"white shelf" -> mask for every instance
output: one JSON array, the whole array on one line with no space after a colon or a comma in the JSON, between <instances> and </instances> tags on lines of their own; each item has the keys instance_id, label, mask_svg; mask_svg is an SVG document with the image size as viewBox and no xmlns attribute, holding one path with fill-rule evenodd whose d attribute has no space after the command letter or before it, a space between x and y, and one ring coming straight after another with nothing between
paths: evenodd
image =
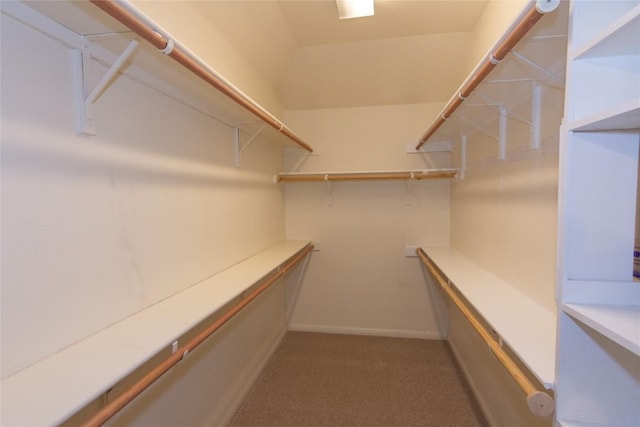
<instances>
[{"instance_id":1,"label":"white shelf","mask_svg":"<svg viewBox=\"0 0 640 427\"><path fill-rule=\"evenodd\" d=\"M635 99L627 102L616 107L600 112L570 123L568 128L574 131L596 131L619 130L636 130L640 129L640 99Z\"/></svg>"},{"instance_id":2,"label":"white shelf","mask_svg":"<svg viewBox=\"0 0 640 427\"><path fill-rule=\"evenodd\" d=\"M640 130L640 0L610 1L573 0L571 6L567 84L565 100L565 125L561 130L559 194L558 297L560 307L557 365L557 421L561 427L585 427L623 425L638 425L638 357L640 353L640 287L631 280L631 274L636 204L636 184Z\"/></svg>"},{"instance_id":3,"label":"white shelf","mask_svg":"<svg viewBox=\"0 0 640 427\"><path fill-rule=\"evenodd\" d=\"M554 311L543 306L521 293L508 283L478 266L453 248L443 247L439 248L422 248L469 302L499 335L544 386L549 389L554 388L555 374L556 315Z\"/></svg>"},{"instance_id":4,"label":"white shelf","mask_svg":"<svg viewBox=\"0 0 640 427\"><path fill-rule=\"evenodd\" d=\"M640 355L640 306L587 305L585 304L565 304L563 307L564 311L587 326L591 328L637 355Z\"/></svg>"},{"instance_id":5,"label":"white shelf","mask_svg":"<svg viewBox=\"0 0 640 427\"><path fill-rule=\"evenodd\" d=\"M114 325L32 366L2 380L1 389L2 424L9 426L47 426L58 425L163 349L267 275L306 246L309 241L284 241L213 276Z\"/></svg>"},{"instance_id":6,"label":"white shelf","mask_svg":"<svg viewBox=\"0 0 640 427\"><path fill-rule=\"evenodd\" d=\"M576 50L573 56L576 59L590 58L607 56L636 55L640 54L640 5L637 6L614 22L595 37Z\"/></svg>"},{"instance_id":7,"label":"white shelf","mask_svg":"<svg viewBox=\"0 0 640 427\"><path fill-rule=\"evenodd\" d=\"M568 420L567 421L563 420L559 420L558 423L559 427L607 427L607 424L594 423L590 423L578 421Z\"/></svg>"},{"instance_id":8,"label":"white shelf","mask_svg":"<svg viewBox=\"0 0 640 427\"><path fill-rule=\"evenodd\" d=\"M534 83L560 91L564 90L564 85L566 62L566 20L563 16L568 13L568 4L562 1L557 10L540 20L530 31L498 65L430 138L428 143L459 141L461 134L470 135L484 134L498 140L500 112L501 107L509 112L509 119L516 122L533 121L532 90Z\"/></svg>"},{"instance_id":9,"label":"white shelf","mask_svg":"<svg viewBox=\"0 0 640 427\"><path fill-rule=\"evenodd\" d=\"M227 125L241 130L243 143L259 132L261 139L266 139L288 146L301 148L294 140L272 127L229 97L192 73L184 67L137 36L128 29L94 5L89 2L67 1L38 2L0 1L0 9L3 13L35 29L67 46L81 50L88 43L87 50L96 61L111 65L133 39L141 41L132 62L121 71L123 75L138 81ZM268 115L274 116L248 96L244 94L248 101ZM170 37L177 43L177 39ZM96 117L99 123L100 117Z\"/></svg>"}]
</instances>

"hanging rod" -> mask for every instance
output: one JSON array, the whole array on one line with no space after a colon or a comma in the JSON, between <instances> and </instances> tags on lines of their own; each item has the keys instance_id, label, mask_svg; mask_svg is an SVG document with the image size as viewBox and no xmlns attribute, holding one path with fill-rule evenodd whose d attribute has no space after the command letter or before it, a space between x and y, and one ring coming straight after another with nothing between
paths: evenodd
<instances>
[{"instance_id":1,"label":"hanging rod","mask_svg":"<svg viewBox=\"0 0 640 427\"><path fill-rule=\"evenodd\" d=\"M418 151L437 130L453 113L471 93L496 66L527 33L539 20L543 15L556 9L560 3L560 0L533 0L516 22L494 47L486 59L478 65L454 95L448 102L437 118L430 127L423 135L416 146Z\"/></svg>"},{"instance_id":2,"label":"hanging rod","mask_svg":"<svg viewBox=\"0 0 640 427\"><path fill-rule=\"evenodd\" d=\"M437 169L435 170L420 170L412 171L408 170L396 171L363 171L341 172L294 173L280 173L276 175L276 182L299 182L322 181L339 181L374 180L412 180L435 179L452 178L456 176L457 171L452 169Z\"/></svg>"},{"instance_id":3,"label":"hanging rod","mask_svg":"<svg viewBox=\"0 0 640 427\"><path fill-rule=\"evenodd\" d=\"M314 248L313 244L309 244L287 262L272 271L271 276L258 287L244 297L214 322L184 345L176 349L173 354L166 359L128 388L122 392L119 396L96 412L92 417L83 423L80 427L99 427L105 423L174 366L181 361L191 352L258 296L292 269L310 253Z\"/></svg>"},{"instance_id":4,"label":"hanging rod","mask_svg":"<svg viewBox=\"0 0 640 427\"><path fill-rule=\"evenodd\" d=\"M498 360L505 368L525 394L527 398L527 403L530 410L534 415L542 417L548 416L553 412L555 404L553 398L548 394L542 391L538 390L535 386L505 351L500 344L485 328L474 314L452 288L448 279L444 278L436 266L422 249L418 248L416 251L422 262L429 272L436 280L445 292L489 347Z\"/></svg>"},{"instance_id":5,"label":"hanging rod","mask_svg":"<svg viewBox=\"0 0 640 427\"><path fill-rule=\"evenodd\" d=\"M281 122L213 69L143 14L127 0L91 0L92 3L147 41L152 45L182 65L197 76L273 128L310 153L314 150L298 136Z\"/></svg>"}]
</instances>

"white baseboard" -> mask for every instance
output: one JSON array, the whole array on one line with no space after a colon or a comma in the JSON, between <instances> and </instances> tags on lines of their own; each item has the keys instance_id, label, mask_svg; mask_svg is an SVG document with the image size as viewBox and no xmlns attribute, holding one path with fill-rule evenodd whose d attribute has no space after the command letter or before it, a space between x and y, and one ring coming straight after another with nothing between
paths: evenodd
<instances>
[{"instance_id":1,"label":"white baseboard","mask_svg":"<svg viewBox=\"0 0 640 427\"><path fill-rule=\"evenodd\" d=\"M406 338L414 338L442 340L447 338L438 332L402 330L366 328L331 326L319 325L291 324L289 326L289 331L310 332L344 334L359 335L376 336Z\"/></svg>"}]
</instances>

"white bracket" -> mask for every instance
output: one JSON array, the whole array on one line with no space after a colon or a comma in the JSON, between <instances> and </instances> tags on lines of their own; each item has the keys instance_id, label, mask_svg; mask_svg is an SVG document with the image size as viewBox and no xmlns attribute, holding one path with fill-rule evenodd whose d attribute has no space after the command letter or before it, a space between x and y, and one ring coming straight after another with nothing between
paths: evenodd
<instances>
[{"instance_id":1,"label":"white bracket","mask_svg":"<svg viewBox=\"0 0 640 427\"><path fill-rule=\"evenodd\" d=\"M506 157L507 128L507 123L508 111L504 108L500 108L499 134L500 133L499 137L498 158L503 161Z\"/></svg>"},{"instance_id":2,"label":"white bracket","mask_svg":"<svg viewBox=\"0 0 640 427\"><path fill-rule=\"evenodd\" d=\"M483 98L489 102L489 105L497 107L499 111L504 108L504 106L490 97L482 93L475 91L474 93L479 96ZM528 125L532 125L532 122L512 111L507 109L506 111L508 115L515 119ZM502 83L498 81L494 81L494 82ZM528 78L526 81L530 81Z\"/></svg>"},{"instance_id":3,"label":"white bracket","mask_svg":"<svg viewBox=\"0 0 640 427\"><path fill-rule=\"evenodd\" d=\"M533 150L538 150L541 146L541 139L540 135L541 131L541 100L542 86L534 81L532 89L532 110L531 133L530 145L529 148Z\"/></svg>"},{"instance_id":4,"label":"white bracket","mask_svg":"<svg viewBox=\"0 0 640 427\"><path fill-rule=\"evenodd\" d=\"M240 132L240 128L235 128L235 166L239 168L241 163L241 155L244 150L257 138L264 129L264 124L251 136L244 146L242 146L241 141Z\"/></svg>"},{"instance_id":5,"label":"white bracket","mask_svg":"<svg viewBox=\"0 0 640 427\"><path fill-rule=\"evenodd\" d=\"M452 114L458 119L472 126L489 137L491 138L499 141L501 139L485 129L484 128L484 127L467 118L463 117L456 113Z\"/></svg>"},{"instance_id":6,"label":"white bracket","mask_svg":"<svg viewBox=\"0 0 640 427\"><path fill-rule=\"evenodd\" d=\"M407 194L406 205L410 207L413 203L413 184L415 180L415 173L411 171L410 176L411 174L410 179L406 180L406 186Z\"/></svg>"},{"instance_id":7,"label":"white bracket","mask_svg":"<svg viewBox=\"0 0 640 427\"><path fill-rule=\"evenodd\" d=\"M414 141L408 143L406 147L406 153L411 154L416 154L432 152L452 152L452 144L447 141L434 141L424 145L418 150L415 149L419 141Z\"/></svg>"},{"instance_id":8,"label":"white bracket","mask_svg":"<svg viewBox=\"0 0 640 427\"><path fill-rule=\"evenodd\" d=\"M467 154L467 135L463 133L461 136L460 155L460 166L458 174L459 179L464 179L465 177L466 166Z\"/></svg>"},{"instance_id":9,"label":"white bracket","mask_svg":"<svg viewBox=\"0 0 640 427\"><path fill-rule=\"evenodd\" d=\"M420 245L405 245L404 250L404 256L407 257L418 257L418 255L416 251L422 246Z\"/></svg>"},{"instance_id":10,"label":"white bracket","mask_svg":"<svg viewBox=\"0 0 640 427\"><path fill-rule=\"evenodd\" d=\"M327 205L332 207L333 203L332 184L333 183L329 180L329 176L327 173L324 178L326 185L326 186Z\"/></svg>"},{"instance_id":11,"label":"white bracket","mask_svg":"<svg viewBox=\"0 0 640 427\"><path fill-rule=\"evenodd\" d=\"M78 133L88 136L95 135L95 130L93 120L93 105L106 89L116 75L122 68L126 62L138 48L139 44L136 40L132 40L128 46L116 60L94 88L87 95L90 64L89 42L86 38L82 50L75 50L75 70L77 107L76 112L77 129Z\"/></svg>"},{"instance_id":12,"label":"white bracket","mask_svg":"<svg viewBox=\"0 0 640 427\"><path fill-rule=\"evenodd\" d=\"M556 82L560 86L558 87L564 88L565 84L565 80L559 77L550 71L534 62L522 54L512 49L511 54L525 63L543 74Z\"/></svg>"}]
</instances>

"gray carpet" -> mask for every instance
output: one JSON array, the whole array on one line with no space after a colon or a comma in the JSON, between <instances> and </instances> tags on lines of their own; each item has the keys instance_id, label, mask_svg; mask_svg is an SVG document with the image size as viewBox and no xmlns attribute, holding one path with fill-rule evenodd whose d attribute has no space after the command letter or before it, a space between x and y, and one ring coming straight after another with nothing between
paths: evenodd
<instances>
[{"instance_id":1,"label":"gray carpet","mask_svg":"<svg viewBox=\"0 0 640 427\"><path fill-rule=\"evenodd\" d=\"M288 332L232 421L232 427L283 426L309 427L314 426L488 426L456 363L446 341L328 334Z\"/></svg>"}]
</instances>

